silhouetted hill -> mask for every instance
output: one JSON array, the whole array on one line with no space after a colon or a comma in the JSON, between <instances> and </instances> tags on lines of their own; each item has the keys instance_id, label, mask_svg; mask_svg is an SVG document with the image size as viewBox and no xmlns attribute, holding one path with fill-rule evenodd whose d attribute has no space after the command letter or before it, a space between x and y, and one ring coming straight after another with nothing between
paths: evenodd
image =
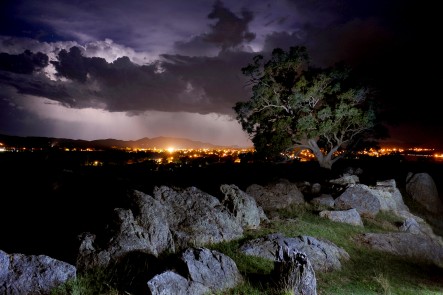
<instances>
[{"instance_id":1,"label":"silhouetted hill","mask_svg":"<svg viewBox=\"0 0 443 295\"><path fill-rule=\"evenodd\" d=\"M85 140L78 140L62 138L40 137L26 137L3 135L0 134L0 142L7 146L11 146L19 148L23 147L28 148L80 148L108 149L115 148L150 148L165 149L169 148L180 149L195 149L204 148L211 149L233 147L231 146L221 146L199 141L196 141L184 138L165 137L143 138L136 140L131 140L127 141L109 138L110 139L101 139L89 141Z\"/></svg>"},{"instance_id":2,"label":"silhouetted hill","mask_svg":"<svg viewBox=\"0 0 443 295\"><path fill-rule=\"evenodd\" d=\"M126 147L137 148L150 148L165 149L169 148L182 149L193 149L206 148L210 149L219 148L223 148L223 146L219 146L199 141L196 141L184 138L162 137L148 138L146 137L141 139L133 141L127 141L111 139L104 139L91 141L92 144L101 146L116 147L122 148Z\"/></svg>"}]
</instances>

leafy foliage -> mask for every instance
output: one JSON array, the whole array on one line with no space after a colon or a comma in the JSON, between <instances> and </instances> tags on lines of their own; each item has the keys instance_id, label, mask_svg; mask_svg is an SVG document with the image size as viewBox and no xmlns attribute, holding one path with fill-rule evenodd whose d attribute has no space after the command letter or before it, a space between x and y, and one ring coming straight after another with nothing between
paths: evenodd
<instances>
[{"instance_id":1,"label":"leafy foliage","mask_svg":"<svg viewBox=\"0 0 443 295\"><path fill-rule=\"evenodd\" d=\"M305 47L297 46L286 52L278 48L273 50L270 60L263 64L263 56L259 55L255 56L252 63L242 69L242 73L248 77L252 87L252 98L245 102L238 102L234 107L238 120L245 131L249 133L258 153L269 156L276 155L286 150L294 148L299 151L308 149L312 151L322 167L330 169L333 163L341 157L336 153L341 149L348 147L363 134L374 126L375 118L375 113L368 102L371 94L369 90L359 86L350 79L351 70L342 64L326 69L314 68L309 65L309 56Z\"/></svg>"}]
</instances>

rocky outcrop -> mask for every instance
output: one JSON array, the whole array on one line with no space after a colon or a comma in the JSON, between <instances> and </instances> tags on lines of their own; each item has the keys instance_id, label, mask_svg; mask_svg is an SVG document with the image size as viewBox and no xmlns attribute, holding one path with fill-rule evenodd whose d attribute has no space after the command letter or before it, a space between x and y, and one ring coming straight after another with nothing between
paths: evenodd
<instances>
[{"instance_id":1,"label":"rocky outcrop","mask_svg":"<svg viewBox=\"0 0 443 295\"><path fill-rule=\"evenodd\" d=\"M307 256L303 253L294 251L287 248L280 247L276 254L276 258L274 264L274 268L272 272L272 277L273 277L278 289L281 290L287 294L292 294L296 295L300 294L307 295L316 295L317 293L315 272Z\"/></svg>"},{"instance_id":2,"label":"rocky outcrop","mask_svg":"<svg viewBox=\"0 0 443 295\"><path fill-rule=\"evenodd\" d=\"M186 278L172 271L166 271L153 277L147 284L150 291L151 295L201 295L210 294L210 289L199 283L187 280Z\"/></svg>"},{"instance_id":3,"label":"rocky outcrop","mask_svg":"<svg viewBox=\"0 0 443 295\"><path fill-rule=\"evenodd\" d=\"M380 201L370 188L368 186L361 184L357 184L359 185L352 186L346 189L335 201L335 209L340 210L356 209L360 215L365 216L373 217L380 211L381 207Z\"/></svg>"},{"instance_id":4,"label":"rocky outcrop","mask_svg":"<svg viewBox=\"0 0 443 295\"><path fill-rule=\"evenodd\" d=\"M348 252L329 241L307 236L299 236L294 238L286 237L279 233L275 233L256 239L247 242L240 247L240 251L247 255L251 255L273 260L275 259L275 254L279 249L279 247L286 247L290 251L302 252L306 254L313 266L315 271L326 272L341 269L341 261L345 261L350 258Z\"/></svg>"},{"instance_id":5,"label":"rocky outcrop","mask_svg":"<svg viewBox=\"0 0 443 295\"><path fill-rule=\"evenodd\" d=\"M224 241L228 241L239 238L243 235L243 228L236 218L221 203L218 199L194 187L190 187L182 190L175 190L166 186L163 186L154 188L154 198L162 203L166 209L166 217L174 237L175 246L179 249L183 249L190 246L199 246L211 243L216 243Z\"/></svg>"},{"instance_id":6,"label":"rocky outcrop","mask_svg":"<svg viewBox=\"0 0 443 295\"><path fill-rule=\"evenodd\" d=\"M360 182L359 177L356 175L351 175L345 174L339 178L330 180L329 183L338 185L343 186L355 185L356 184Z\"/></svg>"},{"instance_id":7,"label":"rocky outcrop","mask_svg":"<svg viewBox=\"0 0 443 295\"><path fill-rule=\"evenodd\" d=\"M395 179L390 179L383 181L377 181L375 186L371 186L369 187L380 202L380 211L391 211L395 212L402 211L409 211L409 209L404 203L402 195L400 191L397 187Z\"/></svg>"},{"instance_id":8,"label":"rocky outcrop","mask_svg":"<svg viewBox=\"0 0 443 295\"><path fill-rule=\"evenodd\" d=\"M181 259L185 266L185 273L179 274L172 271L167 271L155 276L147 283L151 294L186 295L211 294L211 292L220 292L232 288L244 280L240 274L234 261L227 256L217 251L204 248L188 248L181 254Z\"/></svg>"},{"instance_id":9,"label":"rocky outcrop","mask_svg":"<svg viewBox=\"0 0 443 295\"><path fill-rule=\"evenodd\" d=\"M94 233L82 233L76 267L45 256L28 256L20 254L10 254L0 251L0 294L49 294L51 289L84 272L94 269L130 265L130 271L124 267L118 275L145 288L139 294L205 294L223 292L244 281L233 260L224 254L202 247L207 244L229 241L242 238L244 229L257 229L267 218L260 205L269 210L285 208L294 204L304 204L305 200L298 186L283 180L278 183L266 186L252 185L244 192L235 185L224 184L219 187L223 197L219 199L194 187L176 189L165 186L155 187L152 196L136 190L128 194L128 208L115 208L106 235L97 237ZM334 210L322 211L319 215L334 221L348 223L358 226L364 225L359 214L374 216L380 211L390 211L403 218L403 224L397 224L399 232L362 234L357 237L357 242L378 250L443 267L443 242L422 219L411 214L405 204L394 180L378 181L376 186L368 186L357 183L347 183L345 191L335 200L331 195L322 195L309 201L317 208L327 207ZM273 279L282 287L284 281L293 294L316 294L315 271L326 272L341 269L342 263L350 258L347 252L330 241L309 236L287 237L276 233L244 243L239 250L245 254L266 258L274 261ZM321 192L321 186L305 183L306 196L318 196ZM173 254L177 267L171 267L169 254L166 265L160 257L166 252Z\"/></svg>"},{"instance_id":10,"label":"rocky outcrop","mask_svg":"<svg viewBox=\"0 0 443 295\"><path fill-rule=\"evenodd\" d=\"M254 229L258 228L261 222L268 221L268 219L265 214L263 210L260 206L257 206L255 199L241 190L235 185L229 185L225 184L220 187L221 192L224 194L224 198L221 203L232 213L243 228Z\"/></svg>"},{"instance_id":11,"label":"rocky outcrop","mask_svg":"<svg viewBox=\"0 0 443 295\"><path fill-rule=\"evenodd\" d=\"M302 193L297 186L297 185L286 180L282 180L274 184L263 186L257 184L253 184L246 188L246 193L255 198L256 202L266 211L286 208L294 204L303 204L305 201L304 197Z\"/></svg>"},{"instance_id":12,"label":"rocky outcrop","mask_svg":"<svg viewBox=\"0 0 443 295\"><path fill-rule=\"evenodd\" d=\"M108 237L99 239L93 233L84 233L81 237L81 243L77 260L77 269L82 272L95 267L105 267L120 260L129 253L134 252L157 256L165 251L174 252L191 246L232 240L241 237L243 233L242 224L246 225L250 221L255 228L260 224L260 210L250 198L246 208L235 207L236 211L244 219L238 219L216 198L193 187L181 190L175 190L165 186L154 188L154 198L139 191L134 191L129 194L129 198L132 204L132 209L114 208L114 218L109 228ZM256 220L249 219L245 221L246 216L251 217L245 212L241 214L240 210L247 209L256 212ZM237 195L241 195L240 191L236 189ZM242 199L243 205L246 199Z\"/></svg>"},{"instance_id":13,"label":"rocky outcrop","mask_svg":"<svg viewBox=\"0 0 443 295\"><path fill-rule=\"evenodd\" d=\"M149 195L137 190L134 190L127 195L132 203L132 211L134 215L134 220L138 225L144 229L144 233L150 245L150 253L157 256L160 253L166 251L175 252L175 246L167 216L167 209L164 204Z\"/></svg>"},{"instance_id":14,"label":"rocky outcrop","mask_svg":"<svg viewBox=\"0 0 443 295\"><path fill-rule=\"evenodd\" d=\"M371 248L390 253L395 255L413 259L420 262L431 264L441 267L443 267L443 247L440 242L425 235L421 235L413 233L403 232L393 232L391 233L368 233L359 235L356 239L356 241Z\"/></svg>"},{"instance_id":15,"label":"rocky outcrop","mask_svg":"<svg viewBox=\"0 0 443 295\"><path fill-rule=\"evenodd\" d=\"M319 196L314 198L310 201L310 204L314 206L314 208L319 209L324 209L322 210L329 209L333 209L334 207L334 200L331 194L323 194Z\"/></svg>"},{"instance_id":16,"label":"rocky outcrop","mask_svg":"<svg viewBox=\"0 0 443 295\"><path fill-rule=\"evenodd\" d=\"M0 250L0 294L9 295L34 294L42 294L40 295L50 294L51 290L68 281L68 280L76 278L76 270L75 266L69 264L44 255L7 254L6 252Z\"/></svg>"},{"instance_id":17,"label":"rocky outcrop","mask_svg":"<svg viewBox=\"0 0 443 295\"><path fill-rule=\"evenodd\" d=\"M361 215L365 215L369 217L373 217L380 211L391 211L395 212L402 211L409 211L408 207L404 204L402 194L396 186L395 180L378 181L376 186L369 186L362 184L356 184L347 188L335 201L335 209L344 210L355 208Z\"/></svg>"},{"instance_id":18,"label":"rocky outcrop","mask_svg":"<svg viewBox=\"0 0 443 295\"><path fill-rule=\"evenodd\" d=\"M114 218L110 232L111 237L104 243L100 243L96 242L96 235L89 233L84 233L81 238L82 239L76 263L78 270L81 273L94 268L105 268L112 264L116 263L124 258L128 253L137 252L151 254L157 256L156 246L156 241L153 241L146 230L135 221L131 210L127 209L116 208L114 211Z\"/></svg>"},{"instance_id":19,"label":"rocky outcrop","mask_svg":"<svg viewBox=\"0 0 443 295\"><path fill-rule=\"evenodd\" d=\"M363 222L360 215L357 211L356 209L348 209L350 210L338 211L327 211L329 210L321 211L319 214L320 217L329 219L329 220L342 223L345 223L357 226L363 226Z\"/></svg>"},{"instance_id":20,"label":"rocky outcrop","mask_svg":"<svg viewBox=\"0 0 443 295\"><path fill-rule=\"evenodd\" d=\"M443 213L443 202L439 197L436 185L432 177L427 173L408 173L406 181L406 191L408 195L422 206L427 210L432 213Z\"/></svg>"},{"instance_id":21,"label":"rocky outcrop","mask_svg":"<svg viewBox=\"0 0 443 295\"><path fill-rule=\"evenodd\" d=\"M243 281L243 279L234 261L229 257L217 251L204 248L190 248L183 252L181 259L185 262L189 275L190 280L196 282L200 283L208 287L215 292L221 291L232 288Z\"/></svg>"}]
</instances>

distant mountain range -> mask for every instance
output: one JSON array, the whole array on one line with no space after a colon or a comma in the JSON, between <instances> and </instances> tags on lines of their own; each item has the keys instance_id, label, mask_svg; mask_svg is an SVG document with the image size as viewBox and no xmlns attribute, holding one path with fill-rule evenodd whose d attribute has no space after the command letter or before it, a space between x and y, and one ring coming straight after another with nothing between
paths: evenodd
<instances>
[{"instance_id":1,"label":"distant mountain range","mask_svg":"<svg viewBox=\"0 0 443 295\"><path fill-rule=\"evenodd\" d=\"M200 149L205 148L209 149L228 148L241 148L237 146L222 146L209 143L182 138L164 137L144 138L137 140L129 140L129 141L114 139L101 139L89 141L85 140L78 140L61 138L41 137L26 137L3 135L0 134L0 142L6 146L33 148L47 148L52 147L75 148L89 148L100 149L123 148L142 148L146 149L150 148L165 149L171 148L178 149Z\"/></svg>"}]
</instances>

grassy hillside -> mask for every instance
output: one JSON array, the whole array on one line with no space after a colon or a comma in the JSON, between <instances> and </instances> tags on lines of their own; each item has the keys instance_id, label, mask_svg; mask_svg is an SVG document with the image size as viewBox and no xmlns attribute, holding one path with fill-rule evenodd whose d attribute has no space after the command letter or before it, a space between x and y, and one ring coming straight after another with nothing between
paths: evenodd
<instances>
[{"instance_id":1,"label":"grassy hillside","mask_svg":"<svg viewBox=\"0 0 443 295\"><path fill-rule=\"evenodd\" d=\"M285 290L279 290L275 288L270 278L270 274L273 267L272 261L242 254L238 249L245 241L269 234L279 232L288 237L295 237L299 235L305 235L327 239L346 250L350 255L350 260L342 264L342 270L326 273L316 273L317 281L317 290L319 295L346 294L402 294L406 295L431 294L443 294L443 269L432 265L423 264L406 258L398 257L357 245L353 240L356 235L367 232L382 232L397 231L397 224L400 220L393 215L382 213L378 214L376 218L364 219L364 228L334 222L320 218L308 205L294 207L276 212L272 221L257 230L248 230L243 239L207 246L229 256L235 261L240 271L245 279L245 283L231 290L221 293L234 295L265 294L274 295L285 294ZM54 294L129 294L115 285L111 276L104 274L98 273L91 277L82 277L54 292Z\"/></svg>"},{"instance_id":2,"label":"grassy hillside","mask_svg":"<svg viewBox=\"0 0 443 295\"><path fill-rule=\"evenodd\" d=\"M307 235L327 239L346 250L350 255L351 259L343 264L342 270L328 273L316 273L318 294L328 295L333 294L408 294L412 295L421 294L443 294L443 269L430 265L422 264L409 259L395 256L357 245L353 240L356 235L367 232L379 232L398 231L395 223L400 221L394 216L383 213L372 219L363 219L365 227L361 228L350 225L338 223L319 218L316 213L311 211L307 208L293 208L293 210L285 210L280 212L280 220L272 222L264 228L257 231L248 232L248 239L274 232L280 232L289 237L295 237L299 235ZM283 290L275 290L270 282L265 280L273 267L272 263L241 254L237 250L242 240L212 246L216 249L232 257L236 262L240 270L247 279L247 283L225 294L284 294Z\"/></svg>"}]
</instances>

